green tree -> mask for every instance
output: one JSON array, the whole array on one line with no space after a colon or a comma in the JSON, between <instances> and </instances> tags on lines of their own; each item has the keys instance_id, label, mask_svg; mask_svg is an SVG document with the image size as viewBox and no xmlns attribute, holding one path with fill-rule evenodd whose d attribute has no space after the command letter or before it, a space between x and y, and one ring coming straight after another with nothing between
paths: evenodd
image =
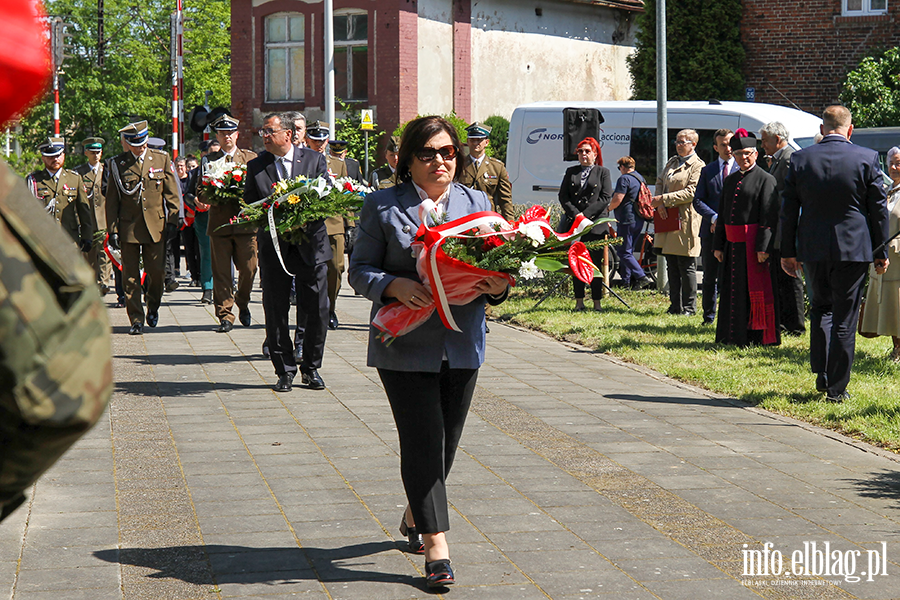
<instances>
[{"instance_id":1,"label":"green tree","mask_svg":"<svg viewBox=\"0 0 900 600\"><path fill-rule=\"evenodd\" d=\"M669 100L743 100L745 91L742 68L745 60L745 54L740 38L741 0L671 0L666 3L667 49L667 87ZM645 11L637 17L636 51L626 59L632 78L633 100L656 100L656 0L644 0Z\"/></svg>"},{"instance_id":2,"label":"green tree","mask_svg":"<svg viewBox=\"0 0 900 600\"><path fill-rule=\"evenodd\" d=\"M361 127L362 116L360 110L339 99L335 99L344 113L344 118L336 118L335 129L335 139L348 141L348 155L359 160L362 173L369 172L374 169L378 139L384 132L378 132L370 131L369 136L369 167L367 172L364 164L365 160L365 134ZM372 125L377 129L377 124Z\"/></svg>"},{"instance_id":3,"label":"green tree","mask_svg":"<svg viewBox=\"0 0 900 600\"><path fill-rule=\"evenodd\" d=\"M171 115L172 76L170 61L170 17L175 3L169 0L105 0L103 62L99 63L97 2L81 0L46 0L45 7L50 18L59 17L70 25L72 57L65 60L61 77L60 104L60 130L71 146L86 137L102 135L108 142L108 154L118 152L117 130L132 120L147 119L153 136L170 138L172 128ZM204 90L213 90L213 102L230 106L230 0L186 0L184 80L186 111L192 103L202 103ZM26 159L15 164L21 173L39 164L33 149L41 139L53 133L53 93L49 91L21 122L23 131L19 141L26 150ZM69 166L84 159L70 154Z\"/></svg>"},{"instance_id":4,"label":"green tree","mask_svg":"<svg viewBox=\"0 0 900 600\"><path fill-rule=\"evenodd\" d=\"M841 101L849 108L853 115L853 122L858 127L900 126L900 48L895 47L886 51L864 58L856 68L848 73L844 82L840 96Z\"/></svg>"},{"instance_id":5,"label":"green tree","mask_svg":"<svg viewBox=\"0 0 900 600\"><path fill-rule=\"evenodd\" d=\"M509 122L504 116L494 115L485 119L484 123L492 128L490 135L490 142L486 151L490 155L504 163L506 162L507 148L509 132Z\"/></svg>"}]
</instances>

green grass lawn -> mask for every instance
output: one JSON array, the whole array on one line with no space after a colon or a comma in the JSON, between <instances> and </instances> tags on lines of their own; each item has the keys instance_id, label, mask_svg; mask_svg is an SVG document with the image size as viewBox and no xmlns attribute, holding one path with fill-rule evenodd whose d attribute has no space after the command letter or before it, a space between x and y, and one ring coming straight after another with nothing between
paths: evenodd
<instances>
[{"instance_id":1,"label":"green grass lawn","mask_svg":"<svg viewBox=\"0 0 900 600\"><path fill-rule=\"evenodd\" d=\"M765 409L839 431L900 453L900 366L887 358L892 346L889 336L870 339L858 337L851 381L848 389L852 399L841 404L825 403L823 394L815 391L815 378L809 368L809 334L799 337L783 336L781 346L740 348L715 344L715 326L702 326L700 315L690 317L665 314L669 299L655 292L617 291L632 307L628 309L612 296L603 300L603 312L573 312L574 299L553 296L532 311L537 299L514 289L507 302L493 309L494 318L542 331L559 339L577 343L631 362L651 368L672 378L751 403Z\"/></svg>"}]
</instances>

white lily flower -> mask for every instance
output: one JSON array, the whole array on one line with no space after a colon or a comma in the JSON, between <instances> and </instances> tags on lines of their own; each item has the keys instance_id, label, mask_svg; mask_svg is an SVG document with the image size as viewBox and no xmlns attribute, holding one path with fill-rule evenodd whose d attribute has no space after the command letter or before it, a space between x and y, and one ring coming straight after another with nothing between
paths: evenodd
<instances>
[{"instance_id":1,"label":"white lily flower","mask_svg":"<svg viewBox=\"0 0 900 600\"><path fill-rule=\"evenodd\" d=\"M520 234L529 239L534 247L538 247L545 242L546 237L542 227L536 222L529 222L521 225L519 230Z\"/></svg>"}]
</instances>

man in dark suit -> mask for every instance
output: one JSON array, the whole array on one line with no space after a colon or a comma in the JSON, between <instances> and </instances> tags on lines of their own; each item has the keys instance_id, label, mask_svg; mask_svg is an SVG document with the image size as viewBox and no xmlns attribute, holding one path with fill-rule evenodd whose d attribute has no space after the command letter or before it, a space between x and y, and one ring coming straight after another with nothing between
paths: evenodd
<instances>
[{"instance_id":1,"label":"man in dark suit","mask_svg":"<svg viewBox=\"0 0 900 600\"><path fill-rule=\"evenodd\" d=\"M728 129L718 129L714 135L714 149L718 154L718 159L705 166L701 171L692 206L702 217L700 232L701 250L701 257L703 265L702 298L703 324L708 325L715 321L718 286L719 262L713 255L713 235L715 231L724 178L739 169L731 151L730 140L734 133Z\"/></svg>"},{"instance_id":2,"label":"man in dark suit","mask_svg":"<svg viewBox=\"0 0 900 600\"><path fill-rule=\"evenodd\" d=\"M271 360L279 379L275 391L290 392L297 368L288 320L291 284L296 274L298 303L302 305L307 318L302 361L299 367L303 383L314 389L325 389L325 384L317 370L321 367L327 330L329 304L326 283L326 263L332 256L324 222L320 220L304 225L308 240L298 245L274 237L275 233L261 228L257 238L267 337ZM269 196L272 185L277 181L302 175L312 178L327 175L325 156L310 149L295 147L292 143L294 123L283 114L273 113L266 116L261 132L266 150L249 162L244 198L249 204Z\"/></svg>"},{"instance_id":3,"label":"man in dark suit","mask_svg":"<svg viewBox=\"0 0 900 600\"><path fill-rule=\"evenodd\" d=\"M799 336L805 332L805 309L803 283L799 278L790 277L781 268L777 273L777 291L779 300L776 304L779 315L777 320L785 334ZM776 189L780 197L784 189L784 182L790 166L791 157L794 151L788 142L790 138L787 128L781 122L773 121L764 126L760 131L761 142L764 151L770 158L769 172L776 180ZM781 261L781 226L776 229L774 244L773 261Z\"/></svg>"},{"instance_id":4,"label":"man in dark suit","mask_svg":"<svg viewBox=\"0 0 900 600\"><path fill-rule=\"evenodd\" d=\"M840 402L849 398L846 388L849 382L855 347L855 338L862 287L870 262L874 262L877 273L884 273L888 267L887 250L881 245L888 239L888 214L878 155L875 151L851 144L849 140L853 130L850 111L842 106L830 106L825 110L821 127L823 141L793 154L783 193L782 220L782 267L788 275L799 277L803 262L810 277L811 296L810 323L811 368L817 374L816 389L826 393L827 401Z\"/></svg>"}]
</instances>

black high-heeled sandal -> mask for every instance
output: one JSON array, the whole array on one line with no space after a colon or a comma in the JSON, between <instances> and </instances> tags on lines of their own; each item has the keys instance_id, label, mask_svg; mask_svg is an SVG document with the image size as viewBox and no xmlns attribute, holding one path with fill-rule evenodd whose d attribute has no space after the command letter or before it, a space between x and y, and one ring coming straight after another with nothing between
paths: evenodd
<instances>
[{"instance_id":1,"label":"black high-heeled sandal","mask_svg":"<svg viewBox=\"0 0 900 600\"><path fill-rule=\"evenodd\" d=\"M408 540L408 549L411 553L420 554L424 554L425 550L422 535L417 532L415 527L408 527L406 520L406 512L405 509L403 515L399 529L401 535L406 536Z\"/></svg>"},{"instance_id":2,"label":"black high-heeled sandal","mask_svg":"<svg viewBox=\"0 0 900 600\"><path fill-rule=\"evenodd\" d=\"M429 589L445 587L455 584L455 580L449 559L440 559L438 560L425 563L426 577L426 585Z\"/></svg>"}]
</instances>

